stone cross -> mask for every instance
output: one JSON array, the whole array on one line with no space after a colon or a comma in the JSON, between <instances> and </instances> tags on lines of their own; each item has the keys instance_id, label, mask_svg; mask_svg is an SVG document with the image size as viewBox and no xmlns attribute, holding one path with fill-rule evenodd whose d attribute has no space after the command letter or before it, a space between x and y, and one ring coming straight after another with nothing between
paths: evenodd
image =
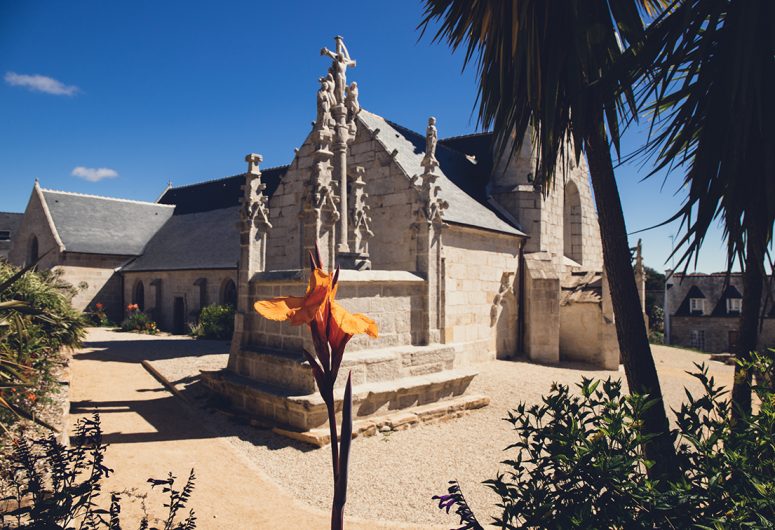
<instances>
[{"instance_id":1,"label":"stone cross","mask_svg":"<svg viewBox=\"0 0 775 530\"><path fill-rule=\"evenodd\" d=\"M345 104L345 87L347 86L346 75L347 67L356 67L356 61L351 59L341 36L335 36L336 48L336 53L325 47L321 49L321 55L325 55L331 58L333 62L330 70L333 75L335 84L335 92L337 104Z\"/></svg>"}]
</instances>

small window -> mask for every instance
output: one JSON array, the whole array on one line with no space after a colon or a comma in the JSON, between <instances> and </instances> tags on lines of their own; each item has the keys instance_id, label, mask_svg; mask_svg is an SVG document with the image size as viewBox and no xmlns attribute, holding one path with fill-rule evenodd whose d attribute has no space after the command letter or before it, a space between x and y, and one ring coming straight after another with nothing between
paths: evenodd
<instances>
[{"instance_id":1,"label":"small window","mask_svg":"<svg viewBox=\"0 0 775 530\"><path fill-rule=\"evenodd\" d=\"M727 308L727 313L733 314L737 313L737 314L741 313L742 305L742 299L738 298L729 298L726 300Z\"/></svg>"},{"instance_id":2,"label":"small window","mask_svg":"<svg viewBox=\"0 0 775 530\"><path fill-rule=\"evenodd\" d=\"M697 349L704 351L705 347L705 335L704 330L691 330L691 337L690 346Z\"/></svg>"},{"instance_id":3,"label":"small window","mask_svg":"<svg viewBox=\"0 0 775 530\"><path fill-rule=\"evenodd\" d=\"M11 237L10 231L6 230L0 230L0 241L8 241L12 238Z\"/></svg>"},{"instance_id":4,"label":"small window","mask_svg":"<svg viewBox=\"0 0 775 530\"><path fill-rule=\"evenodd\" d=\"M690 313L695 314L704 315L704 304L705 300L702 298L690 298Z\"/></svg>"}]
</instances>

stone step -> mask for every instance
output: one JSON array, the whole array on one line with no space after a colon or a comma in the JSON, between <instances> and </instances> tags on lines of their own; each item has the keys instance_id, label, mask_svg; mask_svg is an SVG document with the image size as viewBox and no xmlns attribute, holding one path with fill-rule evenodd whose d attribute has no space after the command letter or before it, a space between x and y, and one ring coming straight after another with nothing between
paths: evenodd
<instances>
[{"instance_id":1,"label":"stone step","mask_svg":"<svg viewBox=\"0 0 775 530\"><path fill-rule=\"evenodd\" d=\"M269 420L275 425L297 431L308 431L325 425L328 419L326 406L318 392L304 395L244 377L227 370L214 372L202 372L202 380L210 389L227 398L232 406L251 415ZM477 372L469 369L457 369L417 376L402 377L391 381L369 382L353 386L353 420L365 419L455 398L464 394ZM337 415L341 417L341 407L344 389L340 388L335 391Z\"/></svg>"},{"instance_id":2,"label":"stone step","mask_svg":"<svg viewBox=\"0 0 775 530\"><path fill-rule=\"evenodd\" d=\"M455 348L438 344L428 346L408 346L361 350L345 353L336 388L344 388L347 373L351 371L354 385L394 380L399 378L437 373L453 368L455 356ZM263 383L288 388L297 393L311 394L317 391L310 365L301 356L278 352L266 352L242 351L236 359L235 372Z\"/></svg>"}]
</instances>

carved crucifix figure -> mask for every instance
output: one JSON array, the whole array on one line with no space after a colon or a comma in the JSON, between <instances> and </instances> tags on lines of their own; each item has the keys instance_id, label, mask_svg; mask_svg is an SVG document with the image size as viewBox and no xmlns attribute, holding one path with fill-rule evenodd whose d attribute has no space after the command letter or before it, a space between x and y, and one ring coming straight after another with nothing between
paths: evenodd
<instances>
[{"instance_id":1,"label":"carved crucifix figure","mask_svg":"<svg viewBox=\"0 0 775 530\"><path fill-rule=\"evenodd\" d=\"M336 100L338 104L345 104L346 73L347 67L356 67L356 61L351 59L341 36L335 36L336 46L336 53L325 47L321 49L321 55L325 55L331 58L333 62L331 69L335 83L335 90Z\"/></svg>"}]
</instances>

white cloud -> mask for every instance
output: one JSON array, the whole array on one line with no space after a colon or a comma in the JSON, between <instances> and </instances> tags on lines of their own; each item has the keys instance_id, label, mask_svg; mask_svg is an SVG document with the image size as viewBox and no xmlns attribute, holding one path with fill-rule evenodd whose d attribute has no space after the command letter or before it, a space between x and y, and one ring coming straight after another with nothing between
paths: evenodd
<instances>
[{"instance_id":1,"label":"white cloud","mask_svg":"<svg viewBox=\"0 0 775 530\"><path fill-rule=\"evenodd\" d=\"M74 95L80 91L77 86L67 85L53 78L41 75L32 75L18 74L10 71L5 74L4 79L7 84L26 88L33 91L56 95L63 95L70 96Z\"/></svg>"},{"instance_id":2,"label":"white cloud","mask_svg":"<svg viewBox=\"0 0 775 530\"><path fill-rule=\"evenodd\" d=\"M104 179L115 178L119 176L118 172L116 170L109 168L90 168L82 166L75 167L70 175L81 178L90 182L97 182Z\"/></svg>"}]
</instances>

